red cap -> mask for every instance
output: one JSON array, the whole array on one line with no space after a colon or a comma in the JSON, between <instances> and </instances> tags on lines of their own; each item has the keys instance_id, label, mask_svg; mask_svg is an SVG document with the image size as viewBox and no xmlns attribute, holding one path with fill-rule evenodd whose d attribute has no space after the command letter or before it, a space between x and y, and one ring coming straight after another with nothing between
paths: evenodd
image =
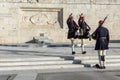
<instances>
[{"instance_id":1,"label":"red cap","mask_svg":"<svg viewBox=\"0 0 120 80\"><path fill-rule=\"evenodd\" d=\"M81 16L82 19L85 19L85 16Z\"/></svg>"},{"instance_id":2,"label":"red cap","mask_svg":"<svg viewBox=\"0 0 120 80\"><path fill-rule=\"evenodd\" d=\"M103 20L99 20L99 24L103 23Z\"/></svg>"},{"instance_id":3,"label":"red cap","mask_svg":"<svg viewBox=\"0 0 120 80\"><path fill-rule=\"evenodd\" d=\"M72 14L71 16L69 16L70 19L74 19L73 18Z\"/></svg>"}]
</instances>

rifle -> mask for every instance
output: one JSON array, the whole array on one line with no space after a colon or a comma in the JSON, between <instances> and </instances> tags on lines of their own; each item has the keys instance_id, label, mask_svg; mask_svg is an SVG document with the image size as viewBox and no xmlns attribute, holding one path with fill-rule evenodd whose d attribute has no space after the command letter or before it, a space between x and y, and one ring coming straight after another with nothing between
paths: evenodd
<instances>
[{"instance_id":1,"label":"rifle","mask_svg":"<svg viewBox=\"0 0 120 80\"><path fill-rule=\"evenodd\" d=\"M101 27L107 18L109 16L107 15L104 19L103 21L98 27L93 33L99 28L100 25Z\"/></svg>"},{"instance_id":2,"label":"rifle","mask_svg":"<svg viewBox=\"0 0 120 80\"><path fill-rule=\"evenodd\" d=\"M99 27L102 26L106 19L107 19L108 15L104 18L103 22L102 22L98 27L91 35L93 37L95 32L96 32Z\"/></svg>"},{"instance_id":3,"label":"rifle","mask_svg":"<svg viewBox=\"0 0 120 80\"><path fill-rule=\"evenodd\" d=\"M104 18L103 22L98 26L102 26L106 19L107 19L108 15Z\"/></svg>"}]
</instances>

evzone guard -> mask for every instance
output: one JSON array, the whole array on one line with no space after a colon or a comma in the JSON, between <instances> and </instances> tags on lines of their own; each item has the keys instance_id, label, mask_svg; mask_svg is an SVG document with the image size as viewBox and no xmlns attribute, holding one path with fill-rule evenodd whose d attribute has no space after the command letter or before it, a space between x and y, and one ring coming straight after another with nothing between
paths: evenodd
<instances>
[{"instance_id":1,"label":"evzone guard","mask_svg":"<svg viewBox=\"0 0 120 80\"><path fill-rule=\"evenodd\" d=\"M84 49L84 44L83 39L88 39L90 34L89 35L90 28L87 23L86 23L84 19L86 18L82 15L84 14L81 14L79 20L78 21L79 27L77 24L73 19L73 18L72 14L70 14L67 20L68 30L69 28L68 33L68 34L67 38L71 40L72 56L73 55L75 54L74 45L74 41L76 38L81 39L81 46L82 54L85 54L86 52ZM76 32L79 31L79 35L76 35Z\"/></svg>"},{"instance_id":2,"label":"evzone guard","mask_svg":"<svg viewBox=\"0 0 120 80\"><path fill-rule=\"evenodd\" d=\"M70 14L67 20L68 30L68 34L67 38L71 40L71 41L72 55L76 54L75 53L74 45L75 47L74 43L75 38L76 39L75 35L76 36L75 34L79 27L78 26L74 20L73 21L73 17L72 14Z\"/></svg>"},{"instance_id":3,"label":"evzone guard","mask_svg":"<svg viewBox=\"0 0 120 80\"><path fill-rule=\"evenodd\" d=\"M106 61L105 57L106 53L106 50L110 48L108 47L109 43L109 30L103 26L103 24L107 18L107 16L103 19L105 20L101 20L100 19L99 24L98 28L92 33L92 37L95 41L96 39L95 50L99 51L98 52L99 64L96 64L96 67L101 69L105 69L106 68L105 64L106 66Z\"/></svg>"},{"instance_id":4,"label":"evzone guard","mask_svg":"<svg viewBox=\"0 0 120 80\"><path fill-rule=\"evenodd\" d=\"M79 18L78 23L78 24L80 28L79 27L80 36L79 34L78 38L81 39L81 48L82 54L85 54L86 52L84 49L84 39L88 39L89 38L90 40L90 33L89 32L91 29L87 23L85 21L85 16L82 14L84 13L82 13Z\"/></svg>"}]
</instances>

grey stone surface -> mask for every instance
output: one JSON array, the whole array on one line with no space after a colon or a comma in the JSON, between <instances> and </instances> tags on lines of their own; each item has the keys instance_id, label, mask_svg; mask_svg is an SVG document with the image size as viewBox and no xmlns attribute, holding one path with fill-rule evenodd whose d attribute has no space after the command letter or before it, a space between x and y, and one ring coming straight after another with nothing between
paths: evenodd
<instances>
[{"instance_id":1,"label":"grey stone surface","mask_svg":"<svg viewBox=\"0 0 120 80\"><path fill-rule=\"evenodd\" d=\"M79 72L73 72L69 73L48 73L38 74L37 79L35 80L119 80L120 78L120 73L118 72L81 72L83 73Z\"/></svg>"},{"instance_id":2,"label":"grey stone surface","mask_svg":"<svg viewBox=\"0 0 120 80\"><path fill-rule=\"evenodd\" d=\"M0 75L0 80L14 80L14 78L18 75L14 74L7 74L5 75Z\"/></svg>"},{"instance_id":3,"label":"grey stone surface","mask_svg":"<svg viewBox=\"0 0 120 80\"><path fill-rule=\"evenodd\" d=\"M23 43L31 41L35 36L39 36L40 33L44 33L45 35L45 37L47 37L55 42L69 42L69 40L67 38L67 30L68 30L67 26L66 21L70 13L73 13L73 16L76 22L77 22L78 19L80 14L83 13L84 13L86 20L86 22L90 25L91 29L91 33L95 30L98 25L98 21L102 19L107 15L109 15L109 16L104 25L105 26L110 30L110 34L111 40L119 40L120 38L119 31L119 27L117 26L120 26L119 22L120 20L120 11L119 13L120 7L120 0L0 0L0 9L1 7L0 16L0 33L1 31L0 38L0 42L1 44L10 43ZM93 41L89 42L87 39L86 42L90 44L95 41ZM76 42L79 42L77 39Z\"/></svg>"},{"instance_id":4,"label":"grey stone surface","mask_svg":"<svg viewBox=\"0 0 120 80\"><path fill-rule=\"evenodd\" d=\"M42 69L22 70L4 71L0 71L0 75L6 75L17 74L17 77L16 75L15 80L48 80L56 80L56 77L59 80L80 80L82 78L84 80L92 79L93 80L118 80L120 79L119 74L120 76L119 70L120 72L120 68L118 67L111 67L104 69L98 69L91 67L86 67L82 68L76 68L68 69L70 68L62 69L54 69L40 70ZM77 54L75 55L71 55L71 51L70 44L52 44L52 46L46 47L18 47L4 46L0 46L0 58L2 61L2 58L21 58L37 58L45 56L57 57L61 57L65 58L69 60L70 59L74 59L76 57L81 56L85 57L90 55L97 56L97 51L94 51L94 45L86 45L85 50L87 50L87 54L83 55L82 56L81 51L80 47L77 47L76 45L75 49ZM107 55L120 55L120 43L110 43L110 48L107 52Z\"/></svg>"},{"instance_id":5,"label":"grey stone surface","mask_svg":"<svg viewBox=\"0 0 120 80\"><path fill-rule=\"evenodd\" d=\"M17 75L14 80L36 80L37 73L28 73L24 74L26 73L22 73L18 75Z\"/></svg>"},{"instance_id":6,"label":"grey stone surface","mask_svg":"<svg viewBox=\"0 0 120 80\"><path fill-rule=\"evenodd\" d=\"M15 3L25 3L23 2L30 3L42 3L46 4L47 3L51 3L64 4L70 4L68 3L77 4L75 3L80 4L80 3L89 4L120 4L120 1L118 0L0 0L0 2L4 2Z\"/></svg>"}]
</instances>

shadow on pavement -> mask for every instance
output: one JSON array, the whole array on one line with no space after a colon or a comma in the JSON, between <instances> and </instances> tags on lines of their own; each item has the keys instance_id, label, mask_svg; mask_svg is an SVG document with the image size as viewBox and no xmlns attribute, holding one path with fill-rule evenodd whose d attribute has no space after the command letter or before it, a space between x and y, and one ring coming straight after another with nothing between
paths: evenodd
<instances>
[{"instance_id":1,"label":"shadow on pavement","mask_svg":"<svg viewBox=\"0 0 120 80\"><path fill-rule=\"evenodd\" d=\"M6 75L0 75L0 80L14 80L14 78L18 75L16 74L9 74L11 75L8 74Z\"/></svg>"}]
</instances>

